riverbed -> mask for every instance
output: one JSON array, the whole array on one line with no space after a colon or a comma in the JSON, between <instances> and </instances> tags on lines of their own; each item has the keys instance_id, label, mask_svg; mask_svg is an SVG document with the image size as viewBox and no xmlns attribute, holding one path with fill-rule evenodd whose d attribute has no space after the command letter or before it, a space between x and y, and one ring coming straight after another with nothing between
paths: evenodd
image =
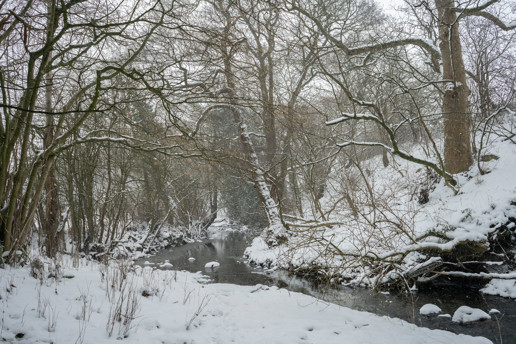
<instances>
[{"instance_id":1,"label":"riverbed","mask_svg":"<svg viewBox=\"0 0 516 344\"><path fill-rule=\"evenodd\" d=\"M318 286L306 279L294 276L284 271L272 271L249 266L243 257L243 253L256 234L251 231L232 231L222 230L217 232L212 232L210 239L164 250L152 257L138 261L137 264L144 265L146 261L156 267L168 260L172 265L172 269L194 272L202 271L208 277L211 283L227 283L241 285L273 285L293 291L300 292L334 303L351 308L391 317L396 317L421 326L477 336L484 336L496 343L516 343L516 301L512 299L486 295L479 292L478 288L462 287L452 283L448 284L430 285L416 292L382 293L374 293L367 289L343 287L335 288ZM453 323L451 317L441 316L445 314L452 316L455 310L462 305L479 308L487 312L496 308L501 313L492 315L491 320L466 325ZM436 304L444 312L439 316L420 316L419 309L426 303ZM206 263L215 261L221 264L217 269L205 268ZM164 267L171 268L166 263Z\"/></svg>"}]
</instances>

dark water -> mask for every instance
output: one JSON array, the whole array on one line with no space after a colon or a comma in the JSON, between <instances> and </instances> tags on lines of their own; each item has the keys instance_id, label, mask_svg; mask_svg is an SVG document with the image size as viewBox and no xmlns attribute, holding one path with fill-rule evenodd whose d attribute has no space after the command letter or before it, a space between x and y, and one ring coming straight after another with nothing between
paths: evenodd
<instances>
[{"instance_id":1,"label":"dark water","mask_svg":"<svg viewBox=\"0 0 516 344\"><path fill-rule=\"evenodd\" d=\"M430 286L415 293L383 294L364 289L355 289L343 287L338 289L320 287L305 279L293 276L285 272L276 272L268 273L264 270L248 266L242 256L245 249L252 240L253 234L249 232L220 232L211 239L162 251L155 256L136 263L143 265L145 260L158 265L168 259L173 265L173 269L195 272L200 271L209 276L214 283L230 283L240 285L274 285L310 295L344 306L381 315L400 318L412 323L434 329L440 329L477 336L487 337L495 343L516 343L516 301L506 298L481 294L477 289L456 287L458 285L448 285ZM450 318L431 316L419 316L419 308L427 303L433 303L440 307L444 314L452 315L457 308L463 305L481 309L487 312L494 308L502 312L491 316L493 320L464 325L453 323ZM215 269L205 269L205 264L212 261L220 262L220 267ZM191 256L195 261L188 261Z\"/></svg>"}]
</instances>

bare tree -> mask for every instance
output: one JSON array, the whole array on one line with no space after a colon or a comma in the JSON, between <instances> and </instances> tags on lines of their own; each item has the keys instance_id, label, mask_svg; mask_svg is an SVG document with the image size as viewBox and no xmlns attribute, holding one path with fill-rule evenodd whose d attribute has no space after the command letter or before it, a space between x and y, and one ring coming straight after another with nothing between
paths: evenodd
<instances>
[{"instance_id":1,"label":"bare tree","mask_svg":"<svg viewBox=\"0 0 516 344\"><path fill-rule=\"evenodd\" d=\"M2 117L0 121L0 131L2 138L0 145L0 201L2 209L0 213L0 226L5 251L9 251L9 260L24 243L33 224L34 215L38 207L46 185L50 197L53 185L46 183L51 175L56 156L65 149L74 145L72 138L79 132L82 125L93 113L106 110L99 101L112 80L129 66L143 49L162 19L167 9L158 1L145 8L130 7L113 4L50 1L46 4L30 1L24 4L5 2L1 4L6 10L2 12L2 25L6 25L6 29L0 37L0 43L3 47L2 62L3 66L0 72L0 83L2 94ZM119 52L118 58L105 60L104 55L114 55L115 51L101 52L101 48L114 44L119 39L127 43L127 49ZM50 80L55 98L50 112L45 109L45 101L40 94ZM38 128L48 125L43 144L37 136ZM49 203L48 212L55 212L55 207ZM51 115L55 120L48 119Z\"/></svg>"},{"instance_id":2,"label":"bare tree","mask_svg":"<svg viewBox=\"0 0 516 344\"><path fill-rule=\"evenodd\" d=\"M345 41L343 37L354 37L346 34L344 25L350 21L340 21L332 17L329 10L334 11L338 10L341 2L337 1L320 6L309 2L292 1L291 7L314 22L321 33L344 55L350 58L358 56L363 57L363 66L375 55L398 47L413 46L419 47L425 51L431 59L431 65L438 72L438 61L442 59L444 88L443 105L444 135L445 142L444 163L446 172L437 165L427 165L446 178L450 184L455 184L447 173L457 173L467 170L471 165L473 161L471 146L471 122L468 102L469 90L467 85L459 32L459 20L468 16L479 16L491 21L504 30L512 30L513 26L506 25L497 17L484 10L499 1L489 1L477 7L460 8L455 6L454 0L435 1L435 9L431 9L429 3L423 2L417 6L425 6L437 19L433 22L438 26L439 38L439 51L431 43L421 38L406 37L387 39L380 37L374 39L368 38L359 45L351 40ZM369 107L372 102L363 102L354 102L360 106ZM392 147L397 155L404 156L398 153L396 148ZM374 110L377 114L381 112Z\"/></svg>"}]
</instances>

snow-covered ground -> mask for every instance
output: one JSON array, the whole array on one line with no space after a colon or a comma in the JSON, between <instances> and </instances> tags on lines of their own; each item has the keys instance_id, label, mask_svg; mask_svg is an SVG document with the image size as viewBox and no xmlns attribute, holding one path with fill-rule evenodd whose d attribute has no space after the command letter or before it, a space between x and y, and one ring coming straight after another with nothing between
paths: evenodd
<instances>
[{"instance_id":1,"label":"snow-covered ground","mask_svg":"<svg viewBox=\"0 0 516 344\"><path fill-rule=\"evenodd\" d=\"M44 268L36 268L33 272L42 278L31 277L31 267L0 269L0 292L2 312L0 337L8 342L25 343L258 343L411 343L449 343L463 344L490 343L487 339L418 327L398 319L387 318L326 303L305 295L262 285L248 287L224 284L206 284L206 278L201 274L137 267L122 261L114 261L107 267L91 261L72 259L65 255L57 267L51 262L46 262ZM47 277L49 273L57 277Z\"/></svg>"}]
</instances>

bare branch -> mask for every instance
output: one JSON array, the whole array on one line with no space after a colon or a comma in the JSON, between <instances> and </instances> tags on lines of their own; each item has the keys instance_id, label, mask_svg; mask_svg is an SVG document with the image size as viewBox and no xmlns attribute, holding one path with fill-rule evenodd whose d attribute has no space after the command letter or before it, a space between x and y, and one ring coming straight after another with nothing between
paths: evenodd
<instances>
[{"instance_id":1,"label":"bare branch","mask_svg":"<svg viewBox=\"0 0 516 344\"><path fill-rule=\"evenodd\" d=\"M409 38L393 40L384 42L356 47L350 48L340 40L331 35L329 31L323 23L319 19L315 17L305 9L297 5L297 1L293 1L291 9L297 11L307 17L316 24L317 27L325 37L348 56L355 56L380 52L388 49L410 45L415 45L426 51L431 57L433 68L435 71L439 71L439 60L441 59L441 55L437 47L425 40L417 38Z\"/></svg>"}]
</instances>

